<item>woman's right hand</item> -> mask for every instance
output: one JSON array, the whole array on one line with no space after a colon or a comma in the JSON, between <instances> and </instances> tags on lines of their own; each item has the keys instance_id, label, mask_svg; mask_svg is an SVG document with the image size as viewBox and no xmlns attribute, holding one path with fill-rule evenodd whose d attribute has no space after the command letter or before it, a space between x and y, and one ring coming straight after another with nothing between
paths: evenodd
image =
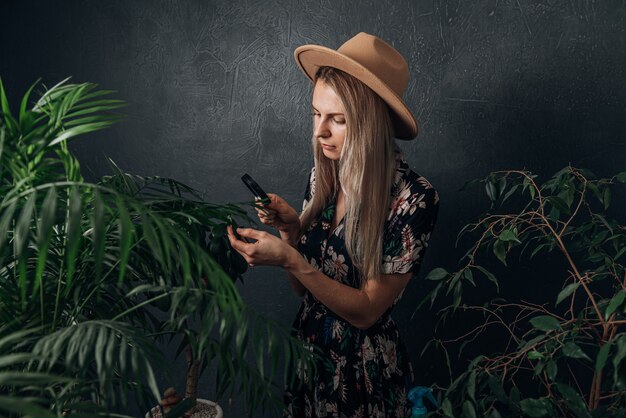
<instances>
[{"instance_id":1,"label":"woman's right hand","mask_svg":"<svg viewBox=\"0 0 626 418\"><path fill-rule=\"evenodd\" d=\"M287 239L293 243L297 238L300 228L300 219L298 214L295 209L279 196L268 192L268 196L270 200L269 204L263 205L258 199L256 210L260 221L264 224L278 229L282 238Z\"/></svg>"}]
</instances>

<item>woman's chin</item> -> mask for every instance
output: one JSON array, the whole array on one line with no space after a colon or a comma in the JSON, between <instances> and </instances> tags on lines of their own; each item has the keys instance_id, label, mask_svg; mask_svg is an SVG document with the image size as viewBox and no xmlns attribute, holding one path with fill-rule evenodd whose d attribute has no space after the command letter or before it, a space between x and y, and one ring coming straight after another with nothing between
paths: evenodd
<instances>
[{"instance_id":1,"label":"woman's chin","mask_svg":"<svg viewBox=\"0 0 626 418\"><path fill-rule=\"evenodd\" d=\"M328 158L332 160L338 160L340 157L340 152L335 149L331 150L326 149L322 148L323 150L323 154Z\"/></svg>"}]
</instances>

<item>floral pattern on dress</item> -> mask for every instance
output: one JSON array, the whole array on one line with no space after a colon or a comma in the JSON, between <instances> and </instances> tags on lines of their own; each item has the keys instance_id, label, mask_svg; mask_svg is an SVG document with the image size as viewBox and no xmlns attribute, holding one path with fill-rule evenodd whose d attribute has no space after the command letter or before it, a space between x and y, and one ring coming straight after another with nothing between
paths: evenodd
<instances>
[{"instance_id":1,"label":"floral pattern on dress","mask_svg":"<svg viewBox=\"0 0 626 418\"><path fill-rule=\"evenodd\" d=\"M414 377L409 357L396 325L390 316L393 306L370 328L363 330L353 326L330 310L307 291L293 326L294 334L303 341L314 346L324 354L324 364L318 365L316 373L310 380L298 369L296 383L285 391L285 416L318 418L331 417L344 418L385 417L408 418L411 414L407 393L414 385ZM381 265L383 274L410 273L417 274L437 217L439 198L436 191L428 181L411 170L398 152L396 171L392 188L392 201L385 225ZM331 226L336 204L330 202L301 238L297 248L311 265L336 281L355 288L360 288L359 274L345 249L343 219L333 231ZM315 170L313 169L306 189L303 209L307 205L315 191Z\"/></svg>"}]
</instances>

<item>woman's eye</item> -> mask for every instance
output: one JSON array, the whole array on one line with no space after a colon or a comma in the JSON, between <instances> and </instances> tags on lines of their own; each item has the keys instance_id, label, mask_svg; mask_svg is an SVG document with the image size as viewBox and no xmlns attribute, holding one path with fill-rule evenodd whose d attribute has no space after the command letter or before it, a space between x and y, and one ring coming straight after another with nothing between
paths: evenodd
<instances>
[{"instance_id":1,"label":"woman's eye","mask_svg":"<svg viewBox=\"0 0 626 418\"><path fill-rule=\"evenodd\" d=\"M334 119L333 119L335 123L340 124L345 124L345 119L343 118L336 118Z\"/></svg>"}]
</instances>

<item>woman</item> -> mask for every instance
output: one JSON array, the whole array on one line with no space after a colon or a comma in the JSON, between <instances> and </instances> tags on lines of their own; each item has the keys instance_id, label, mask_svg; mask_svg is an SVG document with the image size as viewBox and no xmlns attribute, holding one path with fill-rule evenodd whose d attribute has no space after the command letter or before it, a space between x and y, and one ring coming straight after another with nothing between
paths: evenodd
<instances>
[{"instance_id":1,"label":"woman","mask_svg":"<svg viewBox=\"0 0 626 418\"><path fill-rule=\"evenodd\" d=\"M312 99L314 167L311 172L300 215L279 196L270 193L270 202L258 215L263 223L278 229L280 237L250 228L239 228L237 234L257 241L249 244L236 238L230 227L228 232L231 244L251 265L277 265L283 267L296 294L305 297L293 326L298 337L322 350L327 359L311 380L298 372L300 382L286 391L287 415L298 417L410 417L407 393L414 384L410 362L390 313L411 277L417 273L437 217L438 194L428 181L410 170L393 139L413 139L417 134L417 122L401 98L408 81L408 68L405 60L396 50L377 37L360 32L337 50L308 44L296 49L294 58L314 84Z\"/></svg>"}]
</instances>

